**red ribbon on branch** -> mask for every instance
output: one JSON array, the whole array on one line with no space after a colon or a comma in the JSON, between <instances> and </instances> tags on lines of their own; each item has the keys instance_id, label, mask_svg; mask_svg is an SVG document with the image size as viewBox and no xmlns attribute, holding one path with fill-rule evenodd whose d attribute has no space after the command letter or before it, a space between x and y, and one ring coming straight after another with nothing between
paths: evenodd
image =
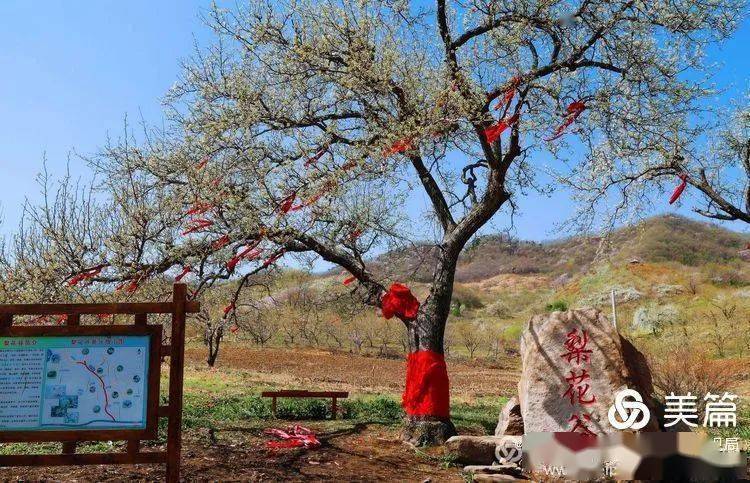
<instances>
[{"instance_id":1,"label":"red ribbon on branch","mask_svg":"<svg viewBox=\"0 0 750 483\"><path fill-rule=\"evenodd\" d=\"M445 360L443 354L429 350L419 350L408 354L407 365L406 385L402 398L402 404L408 416L429 416L447 419L450 415L449 392L449 382Z\"/></svg>"},{"instance_id":2,"label":"red ribbon on branch","mask_svg":"<svg viewBox=\"0 0 750 483\"><path fill-rule=\"evenodd\" d=\"M507 109L515 96L521 80L519 76L514 76L510 81L510 87L506 90L504 94L501 102L497 104L496 109L499 109L504 106Z\"/></svg>"},{"instance_id":3,"label":"red ribbon on branch","mask_svg":"<svg viewBox=\"0 0 750 483\"><path fill-rule=\"evenodd\" d=\"M223 309L223 318L225 319L228 315L230 312L234 311L236 307L235 304L236 303L232 303L228 305Z\"/></svg>"},{"instance_id":4,"label":"red ribbon on branch","mask_svg":"<svg viewBox=\"0 0 750 483\"><path fill-rule=\"evenodd\" d=\"M347 171L357 166L357 165L356 161L352 160L353 161L350 161L341 166L341 168L343 171Z\"/></svg>"},{"instance_id":5,"label":"red ribbon on branch","mask_svg":"<svg viewBox=\"0 0 750 483\"><path fill-rule=\"evenodd\" d=\"M208 158L203 158L200 162L196 164L196 170L201 170L205 167L208 162Z\"/></svg>"},{"instance_id":6,"label":"red ribbon on branch","mask_svg":"<svg viewBox=\"0 0 750 483\"><path fill-rule=\"evenodd\" d=\"M355 229L350 233L348 238L349 238L350 241L354 241L356 240L362 235L362 231L358 229Z\"/></svg>"},{"instance_id":7,"label":"red ribbon on branch","mask_svg":"<svg viewBox=\"0 0 750 483\"><path fill-rule=\"evenodd\" d=\"M407 286L399 283L393 283L387 292L381 298L381 309L383 315L387 320L395 316L404 321L408 321L416 319L420 305L420 303Z\"/></svg>"},{"instance_id":8,"label":"red ribbon on branch","mask_svg":"<svg viewBox=\"0 0 750 483\"><path fill-rule=\"evenodd\" d=\"M201 218L200 219L191 220L187 226L187 227L182 233L183 236L192 233L200 231L214 224L214 222L210 220Z\"/></svg>"},{"instance_id":9,"label":"red ribbon on branch","mask_svg":"<svg viewBox=\"0 0 750 483\"><path fill-rule=\"evenodd\" d=\"M195 202L192 206L186 213L187 216L201 215L214 208L215 206L214 204L206 202Z\"/></svg>"},{"instance_id":10,"label":"red ribbon on branch","mask_svg":"<svg viewBox=\"0 0 750 483\"><path fill-rule=\"evenodd\" d=\"M230 235L226 234L221 237L217 239L212 242L212 249L215 251L220 249L224 247L230 243L231 242Z\"/></svg>"},{"instance_id":11,"label":"red ribbon on branch","mask_svg":"<svg viewBox=\"0 0 750 483\"><path fill-rule=\"evenodd\" d=\"M384 150L384 156L389 156L394 154L401 153L414 149L413 140L410 138L404 138L399 140L394 143L388 148Z\"/></svg>"},{"instance_id":12,"label":"red ribbon on branch","mask_svg":"<svg viewBox=\"0 0 750 483\"><path fill-rule=\"evenodd\" d=\"M318 150L314 155L306 160L304 164L304 167L308 167L313 164L314 164L327 152L327 148L323 147Z\"/></svg>"},{"instance_id":13,"label":"red ribbon on branch","mask_svg":"<svg viewBox=\"0 0 750 483\"><path fill-rule=\"evenodd\" d=\"M687 186L687 181L688 177L686 173L681 173L679 177L681 181L679 185L675 188L669 200L670 205L676 202L680 197L686 188Z\"/></svg>"},{"instance_id":14,"label":"red ribbon on branch","mask_svg":"<svg viewBox=\"0 0 750 483\"><path fill-rule=\"evenodd\" d=\"M279 252L275 254L270 257L265 261L264 262L262 266L263 268L267 267L272 264L284 255L285 251L286 250L280 250Z\"/></svg>"},{"instance_id":15,"label":"red ribbon on branch","mask_svg":"<svg viewBox=\"0 0 750 483\"><path fill-rule=\"evenodd\" d=\"M343 285L347 286L349 285L356 280L356 277L354 276L350 276L343 281Z\"/></svg>"},{"instance_id":16,"label":"red ribbon on branch","mask_svg":"<svg viewBox=\"0 0 750 483\"><path fill-rule=\"evenodd\" d=\"M256 259L262 252L257 247L260 241L248 246L244 249L238 254L228 261L226 267L231 271L233 271L238 263L243 259L252 260Z\"/></svg>"},{"instance_id":17,"label":"red ribbon on branch","mask_svg":"<svg viewBox=\"0 0 750 483\"><path fill-rule=\"evenodd\" d=\"M182 280L185 276L191 272L192 268L192 267L188 265L183 268L182 272L175 277L175 282L178 282Z\"/></svg>"},{"instance_id":18,"label":"red ribbon on branch","mask_svg":"<svg viewBox=\"0 0 750 483\"><path fill-rule=\"evenodd\" d=\"M91 268L87 269L71 278L68 283L69 286L75 286L81 282L95 277L100 274L105 266L106 265L102 264Z\"/></svg>"},{"instance_id":19,"label":"red ribbon on branch","mask_svg":"<svg viewBox=\"0 0 750 483\"><path fill-rule=\"evenodd\" d=\"M509 117L504 118L487 128L483 131L486 141L491 144L500 138L501 134L509 127L516 123L519 117L517 113Z\"/></svg>"},{"instance_id":20,"label":"red ribbon on branch","mask_svg":"<svg viewBox=\"0 0 750 483\"><path fill-rule=\"evenodd\" d=\"M292 208L294 202L296 198L296 192L294 192L282 199L279 205L279 211L281 214L285 214L289 212Z\"/></svg>"},{"instance_id":21,"label":"red ribbon on branch","mask_svg":"<svg viewBox=\"0 0 750 483\"><path fill-rule=\"evenodd\" d=\"M546 139L546 141L552 141L562 136L569 125L570 126L577 119L586 108L584 101L574 101L567 106L566 113L567 111L566 117L562 124L555 130L552 137Z\"/></svg>"}]
</instances>

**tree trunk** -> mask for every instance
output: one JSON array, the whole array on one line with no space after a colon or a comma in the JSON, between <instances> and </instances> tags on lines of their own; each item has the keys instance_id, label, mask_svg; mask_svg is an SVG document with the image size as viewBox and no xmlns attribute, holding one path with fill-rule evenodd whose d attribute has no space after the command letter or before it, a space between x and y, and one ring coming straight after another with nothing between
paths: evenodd
<instances>
[{"instance_id":1,"label":"tree trunk","mask_svg":"<svg viewBox=\"0 0 750 483\"><path fill-rule=\"evenodd\" d=\"M409 347L406 388L403 399L406 416L403 439L408 442L417 446L442 444L457 432L450 418L449 382L444 359L444 334L450 306L457 255L444 253L437 265L430 293L422 307L416 320L407 323L407 331Z\"/></svg>"}]
</instances>

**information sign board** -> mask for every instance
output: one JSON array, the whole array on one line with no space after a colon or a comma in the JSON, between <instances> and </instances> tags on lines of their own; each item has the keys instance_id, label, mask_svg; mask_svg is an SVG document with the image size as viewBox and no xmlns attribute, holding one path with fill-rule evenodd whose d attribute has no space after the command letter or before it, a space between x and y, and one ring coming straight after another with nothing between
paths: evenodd
<instances>
[{"instance_id":1,"label":"information sign board","mask_svg":"<svg viewBox=\"0 0 750 483\"><path fill-rule=\"evenodd\" d=\"M150 337L143 335L90 336L72 336L0 337L0 430L43 431L86 429L146 429L147 414Z\"/></svg>"}]
</instances>

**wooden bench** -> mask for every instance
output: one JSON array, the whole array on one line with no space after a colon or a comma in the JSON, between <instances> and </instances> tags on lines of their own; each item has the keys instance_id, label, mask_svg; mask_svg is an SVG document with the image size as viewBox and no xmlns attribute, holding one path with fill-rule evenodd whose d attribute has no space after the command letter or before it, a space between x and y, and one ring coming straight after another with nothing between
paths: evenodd
<instances>
[{"instance_id":1,"label":"wooden bench","mask_svg":"<svg viewBox=\"0 0 750 483\"><path fill-rule=\"evenodd\" d=\"M280 391L265 391L260 395L263 397L268 397L272 398L272 412L274 417L276 417L277 402L277 398L285 397L288 398L332 398L332 419L336 419L337 411L337 400L341 398L348 398L349 393L344 391L318 391L296 390L282 390Z\"/></svg>"}]
</instances>

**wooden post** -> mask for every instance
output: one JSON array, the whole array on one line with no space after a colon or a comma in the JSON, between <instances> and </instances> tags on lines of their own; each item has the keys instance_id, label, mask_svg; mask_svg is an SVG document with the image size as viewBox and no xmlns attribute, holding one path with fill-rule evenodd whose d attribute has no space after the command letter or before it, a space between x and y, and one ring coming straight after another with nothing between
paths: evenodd
<instances>
[{"instance_id":1,"label":"wooden post","mask_svg":"<svg viewBox=\"0 0 750 483\"><path fill-rule=\"evenodd\" d=\"M174 310L172 321L171 346L172 350L170 358L168 439L167 444L167 461L166 480L170 483L178 483L180 478L181 450L181 432L183 397L184 360L186 298L186 284L175 284L173 298Z\"/></svg>"},{"instance_id":2,"label":"wooden post","mask_svg":"<svg viewBox=\"0 0 750 483\"><path fill-rule=\"evenodd\" d=\"M332 397L332 419L334 420L336 419L337 411L337 397L333 396L335 397Z\"/></svg>"},{"instance_id":3,"label":"wooden post","mask_svg":"<svg viewBox=\"0 0 750 483\"><path fill-rule=\"evenodd\" d=\"M274 418L276 418L277 404L277 398L274 396L272 399L272 413Z\"/></svg>"}]
</instances>

